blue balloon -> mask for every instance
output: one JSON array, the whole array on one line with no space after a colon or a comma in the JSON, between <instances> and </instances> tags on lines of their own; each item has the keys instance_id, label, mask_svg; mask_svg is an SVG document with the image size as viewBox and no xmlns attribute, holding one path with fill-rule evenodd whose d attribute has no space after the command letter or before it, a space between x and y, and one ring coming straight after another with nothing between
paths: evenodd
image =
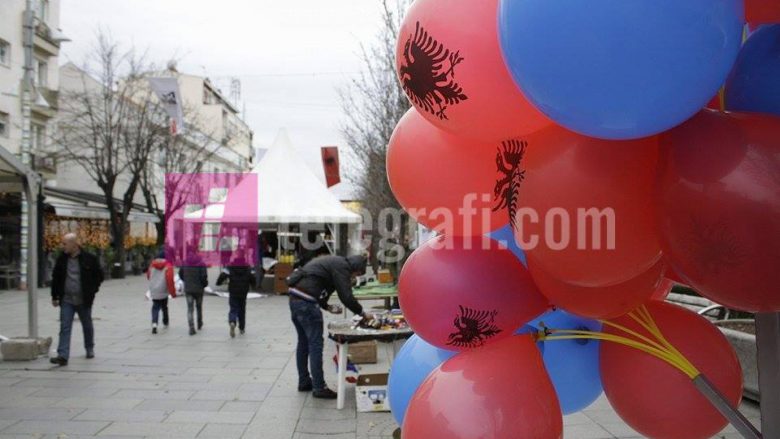
<instances>
[{"instance_id":1,"label":"blue balloon","mask_svg":"<svg viewBox=\"0 0 780 439\"><path fill-rule=\"evenodd\" d=\"M528 268L526 256L523 250L516 244L513 228L509 224L488 234L490 238L506 246L520 261L526 268Z\"/></svg>"},{"instance_id":2,"label":"blue balloon","mask_svg":"<svg viewBox=\"0 0 780 439\"><path fill-rule=\"evenodd\" d=\"M645 137L665 131L685 121L706 105L724 83L740 49L744 11L743 0L501 0L499 11L499 33L503 56L516 82L529 100L558 124L585 135L607 139L629 139Z\"/></svg>"},{"instance_id":3,"label":"blue balloon","mask_svg":"<svg viewBox=\"0 0 780 439\"><path fill-rule=\"evenodd\" d=\"M388 384L388 395L391 411L398 425L402 425L407 407L416 390L434 369L457 353L440 349L426 342L415 334L401 348L392 365L390 372Z\"/></svg>"},{"instance_id":4,"label":"blue balloon","mask_svg":"<svg viewBox=\"0 0 780 439\"><path fill-rule=\"evenodd\" d=\"M557 394L563 414L571 414L581 411L598 399L603 390L600 374L599 363L599 342L595 340L584 339L580 340L548 340L543 343L542 357ZM527 325L539 328L543 322L546 327L553 329L568 329L601 331L602 324L597 321L578 317L560 310L548 312Z\"/></svg>"},{"instance_id":5,"label":"blue balloon","mask_svg":"<svg viewBox=\"0 0 780 439\"><path fill-rule=\"evenodd\" d=\"M762 26L751 34L740 52L734 68L727 82L725 97L726 109L732 111L742 111L768 113L780 116L780 24Z\"/></svg>"}]
</instances>

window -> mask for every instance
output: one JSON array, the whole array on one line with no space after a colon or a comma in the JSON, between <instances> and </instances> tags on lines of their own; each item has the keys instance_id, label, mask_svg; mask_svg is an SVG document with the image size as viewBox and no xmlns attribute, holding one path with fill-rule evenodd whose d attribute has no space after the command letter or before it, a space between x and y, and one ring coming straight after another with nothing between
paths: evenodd
<instances>
[{"instance_id":1,"label":"window","mask_svg":"<svg viewBox=\"0 0 780 439\"><path fill-rule=\"evenodd\" d=\"M46 126L38 124L32 124L32 151L36 152L43 151L46 145Z\"/></svg>"},{"instance_id":2,"label":"window","mask_svg":"<svg viewBox=\"0 0 780 439\"><path fill-rule=\"evenodd\" d=\"M48 83L48 62L38 59L36 59L34 63L34 77L36 82L35 85L41 87L47 87Z\"/></svg>"},{"instance_id":3,"label":"window","mask_svg":"<svg viewBox=\"0 0 780 439\"><path fill-rule=\"evenodd\" d=\"M9 114L0 112L0 137L5 137L6 139L9 135L10 128L9 125Z\"/></svg>"},{"instance_id":4,"label":"window","mask_svg":"<svg viewBox=\"0 0 780 439\"><path fill-rule=\"evenodd\" d=\"M10 45L7 41L0 39L0 65L10 66Z\"/></svg>"},{"instance_id":5,"label":"window","mask_svg":"<svg viewBox=\"0 0 780 439\"><path fill-rule=\"evenodd\" d=\"M44 22L48 20L49 16L49 0L38 0L37 3L37 11L36 9L37 18Z\"/></svg>"}]
</instances>

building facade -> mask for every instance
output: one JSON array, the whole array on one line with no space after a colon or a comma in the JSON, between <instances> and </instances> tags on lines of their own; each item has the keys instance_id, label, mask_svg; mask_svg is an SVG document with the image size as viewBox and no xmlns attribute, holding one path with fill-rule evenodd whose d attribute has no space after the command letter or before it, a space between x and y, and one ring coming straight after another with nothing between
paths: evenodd
<instances>
[{"instance_id":1,"label":"building facade","mask_svg":"<svg viewBox=\"0 0 780 439\"><path fill-rule=\"evenodd\" d=\"M31 0L29 16L27 12L28 3L24 0L2 0L0 4L0 147L21 158L22 162L44 176L51 176L55 171L54 163L46 153L55 115L58 107L58 66L61 44L67 40L59 28L60 0ZM19 187L0 185L0 274L12 273L4 278L0 288L17 287L24 277L27 250L22 245L23 214L26 210ZM32 55L30 68L32 83L29 112L29 126L25 122L23 105L25 66L25 23L31 23L32 30L30 39ZM23 141L26 135L30 136L29 149L25 148ZM14 286L14 273L19 273Z\"/></svg>"}]
</instances>

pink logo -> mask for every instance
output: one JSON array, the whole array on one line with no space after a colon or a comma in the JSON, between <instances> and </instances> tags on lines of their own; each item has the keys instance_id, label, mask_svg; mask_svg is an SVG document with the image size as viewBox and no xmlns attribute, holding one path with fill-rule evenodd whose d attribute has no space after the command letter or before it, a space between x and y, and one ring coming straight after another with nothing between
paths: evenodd
<instances>
[{"instance_id":1,"label":"pink logo","mask_svg":"<svg viewBox=\"0 0 780 439\"><path fill-rule=\"evenodd\" d=\"M257 260L258 216L258 198L257 175L252 173L199 173L195 174L166 174L165 183L166 228L165 237L165 257L176 266L216 266L255 265Z\"/></svg>"}]
</instances>

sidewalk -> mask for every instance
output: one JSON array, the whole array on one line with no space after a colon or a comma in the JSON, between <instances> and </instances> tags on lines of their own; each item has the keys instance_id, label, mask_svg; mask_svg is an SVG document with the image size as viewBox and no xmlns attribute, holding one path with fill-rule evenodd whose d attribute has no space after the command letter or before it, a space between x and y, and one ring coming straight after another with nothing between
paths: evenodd
<instances>
[{"instance_id":1,"label":"sidewalk","mask_svg":"<svg viewBox=\"0 0 780 439\"><path fill-rule=\"evenodd\" d=\"M176 298L171 305L171 327L157 335L150 333L150 304L144 300L145 278L131 277L127 279L107 281L99 294L93 311L96 335L96 359L85 360L80 325L75 323L69 366L54 368L44 357L34 362L0 362L0 439L19 438L158 438L187 437L290 439L328 438L333 439L389 439L397 427L390 413L355 413L354 386L348 384L345 410L335 410L335 401L318 400L296 391L297 377L294 358L295 338L285 297L271 297L249 301L247 312L248 322L246 335L230 340L226 322L227 300L211 296L204 298L204 330L191 338L187 333L185 300ZM642 437L621 422L603 398L585 412L564 418L566 439L634 438ZM26 334L26 298L24 292L0 292L0 335L13 336ZM57 312L51 307L47 289L39 291L40 335L53 337L56 347L58 329ZM326 341L325 363L326 381L335 389L334 345ZM380 348L380 363L365 370L388 369L387 354ZM756 407L743 405L743 412L754 421L759 416ZM740 438L729 426L719 438Z\"/></svg>"}]
</instances>

